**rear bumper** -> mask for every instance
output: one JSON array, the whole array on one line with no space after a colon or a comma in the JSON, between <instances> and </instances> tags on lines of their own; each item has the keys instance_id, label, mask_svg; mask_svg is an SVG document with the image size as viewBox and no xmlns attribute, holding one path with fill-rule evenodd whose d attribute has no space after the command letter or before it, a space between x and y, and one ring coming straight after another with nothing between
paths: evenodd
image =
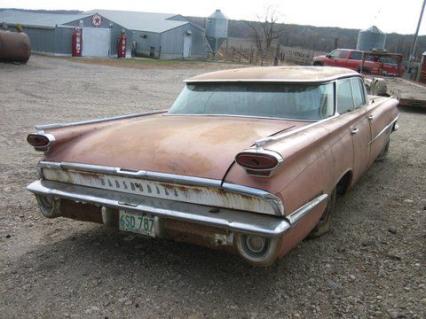
<instances>
[{"instance_id":1,"label":"rear bumper","mask_svg":"<svg viewBox=\"0 0 426 319\"><path fill-rule=\"evenodd\" d=\"M120 192L47 180L39 180L28 185L27 189L36 195L42 214L47 217L52 218L62 216L80 220L93 221L111 226L118 225L118 211L122 209L149 215L158 221L157 236L179 240L179 237L173 234L173 228L185 236L181 239L188 242L192 234L197 233L206 239L215 246L234 246L242 257L254 264L262 266L270 264L278 257L283 237L288 234L291 238L292 231L305 226L301 223L298 227L294 227L312 212L327 199L328 194L321 194L311 200L288 216L274 216L220 207L210 206ZM253 241L261 244L261 250L257 250L250 246ZM195 243L203 244L197 239Z\"/></svg>"},{"instance_id":2,"label":"rear bumper","mask_svg":"<svg viewBox=\"0 0 426 319\"><path fill-rule=\"evenodd\" d=\"M257 235L267 237L277 237L281 235L291 228L291 224L289 219L282 217L277 217L232 210L224 208L216 209L209 207L200 205L150 197L110 191L44 180L40 180L34 182L27 186L28 190L35 194L49 197L62 198L82 203L88 203L103 207L118 209L123 209L148 213L154 216L210 226L234 232Z\"/></svg>"}]
</instances>

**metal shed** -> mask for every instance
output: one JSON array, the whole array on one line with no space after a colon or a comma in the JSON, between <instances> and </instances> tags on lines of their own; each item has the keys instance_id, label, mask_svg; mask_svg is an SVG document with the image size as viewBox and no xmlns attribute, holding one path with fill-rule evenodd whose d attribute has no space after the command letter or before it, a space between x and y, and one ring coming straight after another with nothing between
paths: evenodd
<instances>
[{"instance_id":1,"label":"metal shed","mask_svg":"<svg viewBox=\"0 0 426 319\"><path fill-rule=\"evenodd\" d=\"M83 36L82 56L117 56L117 42L120 35L124 30L127 38L127 55L147 56L161 59L200 58L207 57L209 50L204 29L191 23L184 16L173 14L140 12L107 10L94 10L77 14L44 13L16 10L2 10L0 14L0 23L6 23L11 30L19 24L23 26L25 31L30 37L34 52L46 53L56 55L71 55L72 50L71 43L72 32L76 27L81 28Z\"/></svg>"}]
</instances>

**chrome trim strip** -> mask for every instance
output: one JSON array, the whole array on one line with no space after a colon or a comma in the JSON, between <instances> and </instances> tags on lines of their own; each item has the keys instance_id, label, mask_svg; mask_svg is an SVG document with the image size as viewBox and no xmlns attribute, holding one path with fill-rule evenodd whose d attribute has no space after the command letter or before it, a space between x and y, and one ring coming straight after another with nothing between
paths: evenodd
<instances>
[{"instance_id":1,"label":"chrome trim strip","mask_svg":"<svg viewBox=\"0 0 426 319\"><path fill-rule=\"evenodd\" d=\"M62 183L38 180L27 186L27 190L40 195L58 197L86 203L90 203L112 208L123 209L148 213L161 217L174 219L226 229L233 232L246 233L269 237L274 237L279 236L292 227L287 219L271 216L230 210L221 208L217 213L210 212L211 207L177 202L166 200L156 201L145 197L135 196L125 196L113 192L109 192L104 190L92 189L88 187L75 186Z\"/></svg>"},{"instance_id":2,"label":"chrome trim strip","mask_svg":"<svg viewBox=\"0 0 426 319\"><path fill-rule=\"evenodd\" d=\"M168 111L166 110L159 110L161 111L156 111L140 113L136 113L118 116L98 119L79 121L67 123L57 123L41 125L36 125L35 128L36 130L41 131L47 129L54 129L82 125L99 123L108 121L112 121L132 118L157 114L164 113Z\"/></svg>"},{"instance_id":3,"label":"chrome trim strip","mask_svg":"<svg viewBox=\"0 0 426 319\"><path fill-rule=\"evenodd\" d=\"M323 194L318 196L301 207L289 215L288 214L287 218L292 226L296 225L299 221L309 213L317 206L327 199L328 198L328 194Z\"/></svg>"},{"instance_id":4,"label":"chrome trim strip","mask_svg":"<svg viewBox=\"0 0 426 319\"><path fill-rule=\"evenodd\" d=\"M317 120L298 119L294 119L277 117L255 116L250 115L230 114L223 114L219 113L217 114L205 113L201 114L191 113L187 114L183 113L172 113L168 112L164 115L169 116L182 116L203 117L235 117L239 118L256 119L262 119L280 121L289 121L293 122L310 123L314 122ZM284 129L288 130L294 127L295 126L291 126L291 127Z\"/></svg>"},{"instance_id":5,"label":"chrome trim strip","mask_svg":"<svg viewBox=\"0 0 426 319\"><path fill-rule=\"evenodd\" d=\"M371 144L383 134L388 130L389 130L394 123L396 123L399 118L399 115L387 125L373 138L372 139L369 143L369 145Z\"/></svg>"},{"instance_id":6,"label":"chrome trim strip","mask_svg":"<svg viewBox=\"0 0 426 319\"><path fill-rule=\"evenodd\" d=\"M231 183L223 182L219 180L204 178L163 173L146 171L135 171L127 170L116 167L112 167L78 163L58 162L40 161L38 165L39 169L46 168L72 170L101 173L127 177L140 178L157 181L168 182L178 184L198 186L203 186L221 188L226 191L260 198L268 202L275 209L275 214L280 216L284 215L284 208L280 199L276 196L266 191L259 189Z\"/></svg>"},{"instance_id":7,"label":"chrome trim strip","mask_svg":"<svg viewBox=\"0 0 426 319\"><path fill-rule=\"evenodd\" d=\"M222 183L222 188L227 191L258 197L268 202L273 206L277 216L283 216L285 211L284 206L281 200L276 196L266 191L241 185L229 183Z\"/></svg>"},{"instance_id":8,"label":"chrome trim strip","mask_svg":"<svg viewBox=\"0 0 426 319\"><path fill-rule=\"evenodd\" d=\"M38 165L42 168L48 168L83 171L88 172L94 172L104 174L108 174L127 177L140 178L165 182L170 182L180 184L199 186L204 186L221 187L221 181L212 179L203 178L188 176L178 175L140 170L139 171L133 170L128 170L117 167L113 167L96 165L79 163L59 162L40 161Z\"/></svg>"},{"instance_id":9,"label":"chrome trim strip","mask_svg":"<svg viewBox=\"0 0 426 319\"><path fill-rule=\"evenodd\" d=\"M255 142L256 147L262 147L268 143L278 141L284 138L297 133L324 123L328 121L336 118L339 117L339 114L335 114L335 115L307 125L306 126L302 126L293 130L289 131L285 131L281 134L274 135L269 137L263 138L256 141Z\"/></svg>"}]
</instances>

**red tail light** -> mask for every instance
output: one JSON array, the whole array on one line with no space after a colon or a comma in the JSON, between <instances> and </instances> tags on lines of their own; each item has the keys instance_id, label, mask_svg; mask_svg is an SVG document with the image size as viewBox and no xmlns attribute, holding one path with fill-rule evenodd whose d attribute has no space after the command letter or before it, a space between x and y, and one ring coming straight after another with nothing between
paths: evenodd
<instances>
[{"instance_id":1,"label":"red tail light","mask_svg":"<svg viewBox=\"0 0 426 319\"><path fill-rule=\"evenodd\" d=\"M269 176L273 170L279 166L284 159L279 154L272 151L262 150L260 151L245 151L238 154L235 159L238 164L246 169L248 173L252 174L265 176Z\"/></svg>"},{"instance_id":2,"label":"red tail light","mask_svg":"<svg viewBox=\"0 0 426 319\"><path fill-rule=\"evenodd\" d=\"M27 136L27 142L31 145L37 150L42 151L46 151L54 140L53 136L49 134L42 134L32 133Z\"/></svg>"}]
</instances>

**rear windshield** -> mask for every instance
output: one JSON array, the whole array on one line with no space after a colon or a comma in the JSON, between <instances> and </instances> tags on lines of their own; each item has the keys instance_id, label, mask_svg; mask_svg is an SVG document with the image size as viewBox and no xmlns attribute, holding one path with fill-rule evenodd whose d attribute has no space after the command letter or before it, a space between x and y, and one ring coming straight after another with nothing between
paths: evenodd
<instances>
[{"instance_id":1,"label":"rear windshield","mask_svg":"<svg viewBox=\"0 0 426 319\"><path fill-rule=\"evenodd\" d=\"M169 111L169 114L215 115L229 115L263 117L291 119L306 120L319 120L334 115L333 84L321 84L311 85L268 83L200 83L198 84L189 84L185 87L176 100Z\"/></svg>"}]
</instances>

